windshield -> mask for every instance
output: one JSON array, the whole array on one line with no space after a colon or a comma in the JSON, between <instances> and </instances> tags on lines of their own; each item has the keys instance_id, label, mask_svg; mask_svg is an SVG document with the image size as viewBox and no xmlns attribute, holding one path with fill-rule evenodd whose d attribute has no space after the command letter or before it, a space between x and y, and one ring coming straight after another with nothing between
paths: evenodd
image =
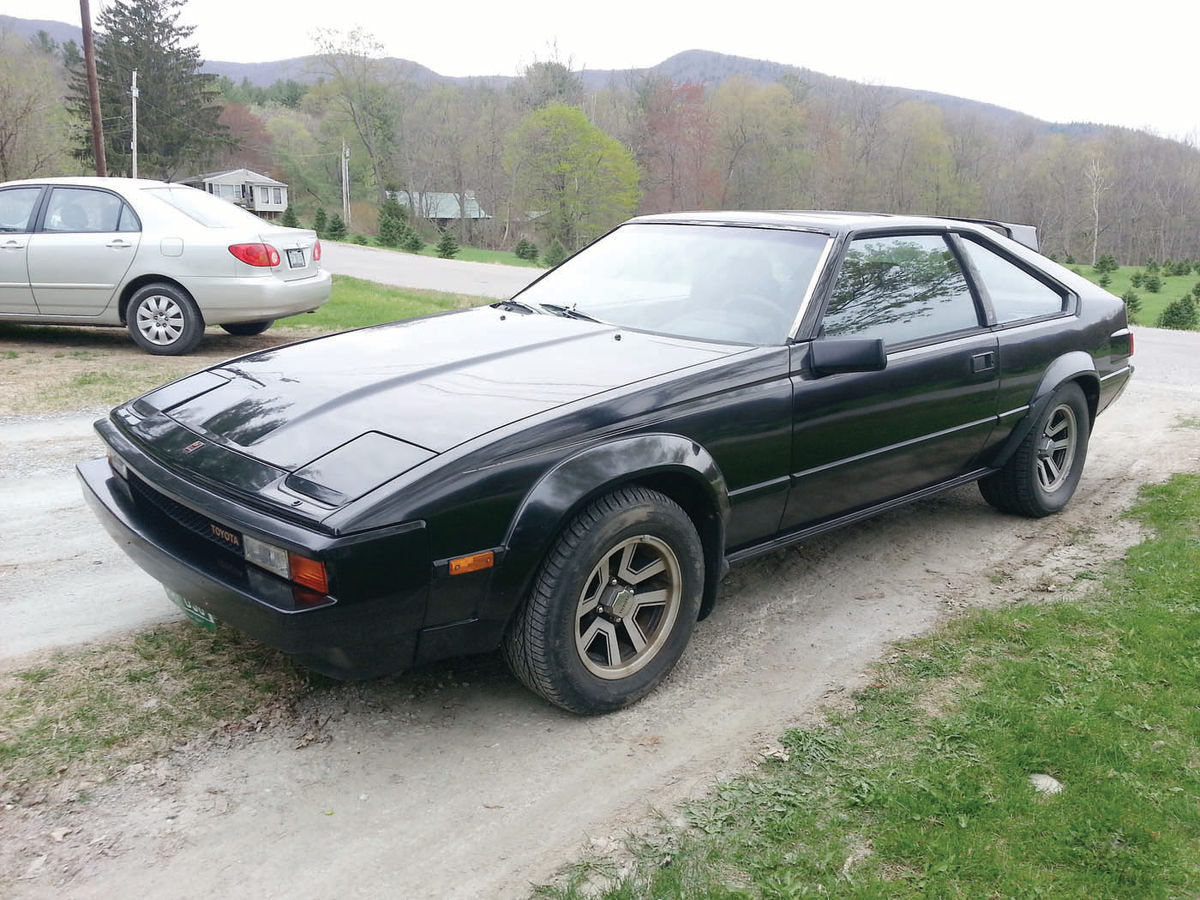
<instances>
[{"instance_id":1,"label":"windshield","mask_svg":"<svg viewBox=\"0 0 1200 900\"><path fill-rule=\"evenodd\" d=\"M607 235L519 294L518 300L552 313L577 315L620 326L695 338L774 345L786 342L829 237L824 235L795 231L721 225L630 223Z\"/></svg>"},{"instance_id":2,"label":"windshield","mask_svg":"<svg viewBox=\"0 0 1200 900\"><path fill-rule=\"evenodd\" d=\"M260 228L265 221L225 200L220 199L205 192L191 187L174 185L167 187L144 188L144 193L169 205L202 225L214 228L245 227Z\"/></svg>"}]
</instances>

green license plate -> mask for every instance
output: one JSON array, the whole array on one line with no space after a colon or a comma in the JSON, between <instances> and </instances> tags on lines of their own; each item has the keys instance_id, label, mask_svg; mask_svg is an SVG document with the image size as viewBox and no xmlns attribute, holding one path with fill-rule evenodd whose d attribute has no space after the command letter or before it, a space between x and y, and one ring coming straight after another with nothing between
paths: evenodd
<instances>
[{"instance_id":1,"label":"green license plate","mask_svg":"<svg viewBox=\"0 0 1200 900\"><path fill-rule=\"evenodd\" d=\"M211 614L199 607L177 592L166 587L166 593L169 599L182 609L189 618L202 627L210 631L216 631L218 622Z\"/></svg>"}]
</instances>

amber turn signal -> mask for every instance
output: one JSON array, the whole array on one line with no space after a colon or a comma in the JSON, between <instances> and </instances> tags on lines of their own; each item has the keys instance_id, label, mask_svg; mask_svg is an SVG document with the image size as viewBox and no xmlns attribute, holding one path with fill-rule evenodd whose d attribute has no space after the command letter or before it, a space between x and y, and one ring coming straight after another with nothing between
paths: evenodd
<instances>
[{"instance_id":1,"label":"amber turn signal","mask_svg":"<svg viewBox=\"0 0 1200 900\"><path fill-rule=\"evenodd\" d=\"M449 575L455 575L464 574L489 568L494 565L494 551L487 551L449 560Z\"/></svg>"},{"instance_id":2,"label":"amber turn signal","mask_svg":"<svg viewBox=\"0 0 1200 900\"><path fill-rule=\"evenodd\" d=\"M326 569L322 562L314 560L292 553L288 553L288 557L290 566L291 580L298 584L311 588L322 594L328 594L329 590Z\"/></svg>"}]
</instances>

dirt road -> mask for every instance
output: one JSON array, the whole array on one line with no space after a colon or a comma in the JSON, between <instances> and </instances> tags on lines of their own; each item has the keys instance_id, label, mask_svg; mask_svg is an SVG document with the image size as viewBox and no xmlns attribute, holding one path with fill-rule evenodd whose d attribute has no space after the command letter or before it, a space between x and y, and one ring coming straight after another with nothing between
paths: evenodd
<instances>
[{"instance_id":1,"label":"dirt road","mask_svg":"<svg viewBox=\"0 0 1200 900\"><path fill-rule=\"evenodd\" d=\"M962 489L734 569L713 616L699 626L680 666L665 686L632 709L598 719L579 719L547 706L519 687L493 656L456 663L416 676L317 691L293 719L253 735L175 755L104 785L86 802L0 811L0 830L21 836L11 897L95 898L133 895L207 898L229 893L261 897L519 897L589 843L619 839L625 829L743 767L787 725L812 718L821 704L856 687L864 668L895 639L919 633L958 609L1087 589L1078 574L1102 566L1138 538L1135 526L1121 518L1141 483L1200 468L1199 432L1175 424L1200 412L1200 378L1165 377L1148 361L1121 401L1099 421L1078 495L1064 514L1035 522L1001 515L984 505L973 488ZM29 424L0 423L0 451L5 459L0 591L4 641L22 640L57 597L104 620L117 604L146 602L146 616L165 615L159 592L109 549L98 529L71 524L69 462L87 454L90 438L75 429L87 416ZM1153 333L1139 342L1139 358L1153 352Z\"/></svg>"}]
</instances>

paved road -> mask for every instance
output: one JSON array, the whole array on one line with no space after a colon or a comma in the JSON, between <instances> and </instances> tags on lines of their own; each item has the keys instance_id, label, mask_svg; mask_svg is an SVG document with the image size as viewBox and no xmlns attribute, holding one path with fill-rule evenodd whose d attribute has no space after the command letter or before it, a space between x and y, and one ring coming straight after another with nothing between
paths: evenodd
<instances>
[{"instance_id":1,"label":"paved road","mask_svg":"<svg viewBox=\"0 0 1200 900\"><path fill-rule=\"evenodd\" d=\"M504 299L513 296L544 270L538 269L424 257L407 253L340 243L323 243L323 264L330 272L402 287L433 290Z\"/></svg>"}]
</instances>

